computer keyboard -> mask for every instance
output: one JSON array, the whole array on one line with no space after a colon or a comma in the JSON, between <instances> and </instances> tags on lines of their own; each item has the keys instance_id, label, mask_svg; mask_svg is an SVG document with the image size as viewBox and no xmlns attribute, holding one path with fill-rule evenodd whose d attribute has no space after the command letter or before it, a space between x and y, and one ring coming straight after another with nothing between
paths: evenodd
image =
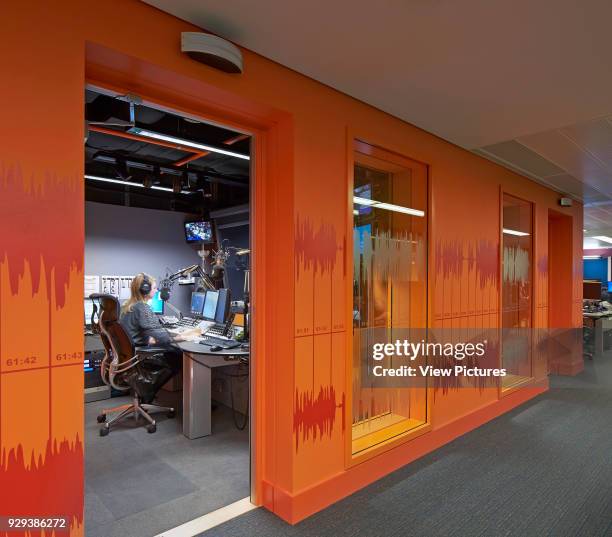
<instances>
[{"instance_id":1,"label":"computer keyboard","mask_svg":"<svg viewBox=\"0 0 612 537\"><path fill-rule=\"evenodd\" d=\"M212 336L207 334L200 340L200 344L205 345L214 346L218 346L224 349L232 349L240 346L240 342L223 338Z\"/></svg>"}]
</instances>

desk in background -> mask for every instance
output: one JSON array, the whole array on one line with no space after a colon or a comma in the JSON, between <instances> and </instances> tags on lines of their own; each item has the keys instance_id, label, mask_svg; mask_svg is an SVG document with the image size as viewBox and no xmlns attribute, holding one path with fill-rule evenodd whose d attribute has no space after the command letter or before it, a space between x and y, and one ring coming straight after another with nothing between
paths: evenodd
<instances>
[{"instance_id":1,"label":"desk in background","mask_svg":"<svg viewBox=\"0 0 612 537\"><path fill-rule=\"evenodd\" d=\"M612 312L598 312L594 313L584 312L583 317L584 321L583 325L586 326L591 327L593 331L593 358L602 357L605 352L612 350L612 349L605 344L606 339L604 334L612 329Z\"/></svg>"},{"instance_id":2,"label":"desk in background","mask_svg":"<svg viewBox=\"0 0 612 537\"><path fill-rule=\"evenodd\" d=\"M84 373L84 397L86 403L111 398L111 391L110 387L103 383L100 375L99 364L105 355L105 350L100 337L98 334L84 335L84 362L86 367ZM87 363L93 370L87 372Z\"/></svg>"},{"instance_id":3,"label":"desk in background","mask_svg":"<svg viewBox=\"0 0 612 537\"><path fill-rule=\"evenodd\" d=\"M240 357L249 357L249 350L239 348L222 350L215 352L210 351L210 346L188 341L177 343L183 352L183 434L190 439L211 435L212 373L212 369L215 368L236 365L240 363Z\"/></svg>"}]
</instances>

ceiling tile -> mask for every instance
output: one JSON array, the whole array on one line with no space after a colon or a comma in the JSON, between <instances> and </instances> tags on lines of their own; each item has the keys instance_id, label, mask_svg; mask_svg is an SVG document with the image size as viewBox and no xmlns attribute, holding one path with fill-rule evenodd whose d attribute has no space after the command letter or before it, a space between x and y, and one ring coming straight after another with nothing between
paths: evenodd
<instances>
[{"instance_id":1,"label":"ceiling tile","mask_svg":"<svg viewBox=\"0 0 612 537\"><path fill-rule=\"evenodd\" d=\"M544 177L561 174L565 171L535 152L514 140L507 141L483 147L482 146L481 150L516 167L539 177Z\"/></svg>"},{"instance_id":2,"label":"ceiling tile","mask_svg":"<svg viewBox=\"0 0 612 537\"><path fill-rule=\"evenodd\" d=\"M607 167L608 171L612 171L612 123L605 119L598 120L564 127L561 132L572 140L583 149L588 152L602 162Z\"/></svg>"},{"instance_id":3,"label":"ceiling tile","mask_svg":"<svg viewBox=\"0 0 612 537\"><path fill-rule=\"evenodd\" d=\"M572 175L605 194L612 194L612 175L594 158L557 130L553 130L519 138L519 142L561 167Z\"/></svg>"}]
</instances>

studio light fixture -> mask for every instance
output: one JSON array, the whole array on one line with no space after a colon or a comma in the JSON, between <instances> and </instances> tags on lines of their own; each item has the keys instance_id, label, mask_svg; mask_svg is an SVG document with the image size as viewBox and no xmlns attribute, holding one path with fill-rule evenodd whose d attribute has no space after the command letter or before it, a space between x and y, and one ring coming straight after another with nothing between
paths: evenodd
<instances>
[{"instance_id":1,"label":"studio light fixture","mask_svg":"<svg viewBox=\"0 0 612 537\"><path fill-rule=\"evenodd\" d=\"M134 127L127 132L140 136L176 144L180 146L187 147L203 151L208 151L246 160L250 160L250 156L203 144L187 140L172 136L159 133L145 129Z\"/></svg>"},{"instance_id":2,"label":"studio light fixture","mask_svg":"<svg viewBox=\"0 0 612 537\"><path fill-rule=\"evenodd\" d=\"M518 236L522 237L523 236L528 236L531 234L524 232L520 231L506 228L503 228L503 233L509 235Z\"/></svg>"},{"instance_id":3,"label":"studio light fixture","mask_svg":"<svg viewBox=\"0 0 612 537\"><path fill-rule=\"evenodd\" d=\"M397 212L414 216L422 217L426 214L424 211L378 201L366 198L364 198L353 196L353 204L359 205Z\"/></svg>"},{"instance_id":4,"label":"studio light fixture","mask_svg":"<svg viewBox=\"0 0 612 537\"><path fill-rule=\"evenodd\" d=\"M159 186L155 185L147 187L143 184L122 180L96 176L86 174L83 176L87 179L96 181L103 182L126 185L131 187L144 188L150 188L154 190L173 192L173 188ZM185 194L192 194L195 192L181 190L180 193Z\"/></svg>"},{"instance_id":5,"label":"studio light fixture","mask_svg":"<svg viewBox=\"0 0 612 537\"><path fill-rule=\"evenodd\" d=\"M601 256L597 255L587 255L582 257L584 258L582 259L586 260L601 259Z\"/></svg>"}]
</instances>

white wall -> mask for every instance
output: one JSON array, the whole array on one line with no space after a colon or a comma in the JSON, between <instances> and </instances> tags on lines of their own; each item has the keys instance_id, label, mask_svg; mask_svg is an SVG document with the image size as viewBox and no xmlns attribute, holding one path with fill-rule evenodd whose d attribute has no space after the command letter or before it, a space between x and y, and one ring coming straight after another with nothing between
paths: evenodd
<instances>
[{"instance_id":1,"label":"white wall","mask_svg":"<svg viewBox=\"0 0 612 537\"><path fill-rule=\"evenodd\" d=\"M128 207L90 202L85 203L85 275L134 275L140 272L145 272L160 280L168 271L172 272L178 269L202 261L197 254L197 247L191 246L185 242L183 224L187 217L184 213ZM175 283L170 302L186 313L189 311L190 297L194 286L180 286ZM173 314L167 309L166 314Z\"/></svg>"}]
</instances>

